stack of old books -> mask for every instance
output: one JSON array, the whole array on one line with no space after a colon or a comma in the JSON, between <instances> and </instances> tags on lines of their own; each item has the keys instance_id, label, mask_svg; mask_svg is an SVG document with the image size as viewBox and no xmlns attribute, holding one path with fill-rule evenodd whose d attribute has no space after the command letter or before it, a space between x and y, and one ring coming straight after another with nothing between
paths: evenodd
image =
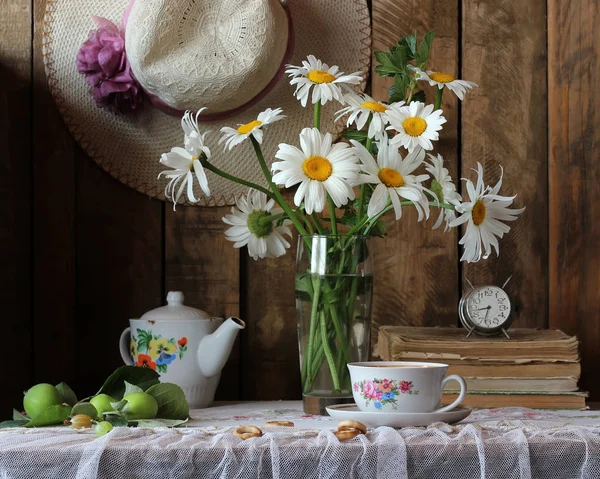
<instances>
[{"instance_id":1,"label":"stack of old books","mask_svg":"<svg viewBox=\"0 0 600 479\"><path fill-rule=\"evenodd\" d=\"M382 327L379 332L378 351L383 360L438 362L449 364L448 374L459 374L466 380L468 391L464 404L479 408L509 407L554 408L584 408L587 393L577 390L581 370L578 351L578 341L576 337L569 336L558 330L518 329L509 330L510 340L503 336L488 337L472 336L466 339L466 330L457 328L408 327ZM451 380L445 387L442 403L450 403L456 398L458 385Z\"/></svg>"}]
</instances>

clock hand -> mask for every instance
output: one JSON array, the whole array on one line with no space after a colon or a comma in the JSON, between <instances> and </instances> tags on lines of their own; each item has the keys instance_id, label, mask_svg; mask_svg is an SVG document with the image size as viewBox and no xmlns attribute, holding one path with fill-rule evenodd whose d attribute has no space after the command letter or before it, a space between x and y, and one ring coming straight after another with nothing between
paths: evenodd
<instances>
[{"instance_id":1,"label":"clock hand","mask_svg":"<svg viewBox=\"0 0 600 479\"><path fill-rule=\"evenodd\" d=\"M484 310L488 310L488 312L491 308L491 305L486 306L488 307L483 308L479 308L478 311Z\"/></svg>"}]
</instances>

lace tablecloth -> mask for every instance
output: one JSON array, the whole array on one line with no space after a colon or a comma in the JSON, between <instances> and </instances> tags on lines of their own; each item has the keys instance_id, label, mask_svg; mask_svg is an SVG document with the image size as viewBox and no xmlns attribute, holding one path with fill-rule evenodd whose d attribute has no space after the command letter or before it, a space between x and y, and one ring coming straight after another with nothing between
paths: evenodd
<instances>
[{"instance_id":1,"label":"lace tablecloth","mask_svg":"<svg viewBox=\"0 0 600 479\"><path fill-rule=\"evenodd\" d=\"M187 427L171 429L117 428L99 439L90 431L76 431L69 428L0 429L0 479L61 478L145 478L297 478L483 479L525 479L600 479L600 414L594 411L556 411L509 408L476 411L456 426L437 422L428 427L395 429L381 426L346 442L339 442L333 434L338 421L328 417L304 415L300 401L230 404L194 411ZM233 427L248 424L261 426L264 436L243 441L232 434ZM263 427L264 422L273 420L294 421L295 428Z\"/></svg>"}]
</instances>

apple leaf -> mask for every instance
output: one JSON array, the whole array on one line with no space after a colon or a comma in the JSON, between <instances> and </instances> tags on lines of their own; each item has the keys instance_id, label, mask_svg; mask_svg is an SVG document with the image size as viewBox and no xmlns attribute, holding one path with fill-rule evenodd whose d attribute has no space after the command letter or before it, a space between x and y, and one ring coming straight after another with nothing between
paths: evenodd
<instances>
[{"instance_id":1,"label":"apple leaf","mask_svg":"<svg viewBox=\"0 0 600 479\"><path fill-rule=\"evenodd\" d=\"M161 383L152 386L145 392L155 398L158 404L157 418L166 419L177 419L181 420L189 418L189 406L182 389L174 383Z\"/></svg>"},{"instance_id":2,"label":"apple leaf","mask_svg":"<svg viewBox=\"0 0 600 479\"><path fill-rule=\"evenodd\" d=\"M61 404L48 407L46 410L28 422L23 424L24 427L36 427L62 424L69 418L71 411L71 406Z\"/></svg>"},{"instance_id":3,"label":"apple leaf","mask_svg":"<svg viewBox=\"0 0 600 479\"><path fill-rule=\"evenodd\" d=\"M62 402L67 404L73 406L78 402L77 398L73 390L72 390L66 383L62 382L55 386L57 390L58 390L62 397Z\"/></svg>"},{"instance_id":4,"label":"apple leaf","mask_svg":"<svg viewBox=\"0 0 600 479\"><path fill-rule=\"evenodd\" d=\"M97 394L106 394L117 400L121 400L125 393L126 388L125 383L126 382L139 387L144 390L154 385L159 383L159 374L152 369L143 367L129 366L121 366L109 376L100 390Z\"/></svg>"}]
</instances>

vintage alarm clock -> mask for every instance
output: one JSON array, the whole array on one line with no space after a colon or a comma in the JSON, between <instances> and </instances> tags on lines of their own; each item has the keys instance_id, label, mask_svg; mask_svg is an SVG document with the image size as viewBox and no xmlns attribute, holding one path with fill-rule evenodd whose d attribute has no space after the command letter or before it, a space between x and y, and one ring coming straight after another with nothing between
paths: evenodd
<instances>
[{"instance_id":1,"label":"vintage alarm clock","mask_svg":"<svg viewBox=\"0 0 600 479\"><path fill-rule=\"evenodd\" d=\"M511 279L509 277L502 287L491 285L480 286L476 287L467 279L466 280L472 288L464 294L459 303L459 317L463 326L468 330L467 338L473 333L484 336L491 336L503 333L510 340L507 330L512 322L510 298L504 289Z\"/></svg>"}]
</instances>

